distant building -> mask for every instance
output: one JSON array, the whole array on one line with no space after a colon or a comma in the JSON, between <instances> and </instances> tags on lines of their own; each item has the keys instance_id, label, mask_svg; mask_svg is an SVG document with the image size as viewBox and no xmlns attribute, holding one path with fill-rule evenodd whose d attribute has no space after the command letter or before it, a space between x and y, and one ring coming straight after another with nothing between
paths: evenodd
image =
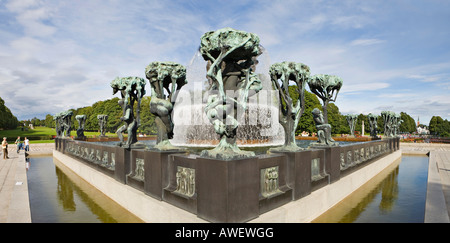
<instances>
[{"instance_id":1,"label":"distant building","mask_svg":"<svg viewBox=\"0 0 450 243\"><path fill-rule=\"evenodd\" d=\"M417 127L416 125L416 130L418 134L422 134L426 135L431 133L429 131L427 127L428 126L422 125L420 123L419 117L418 116Z\"/></svg>"}]
</instances>

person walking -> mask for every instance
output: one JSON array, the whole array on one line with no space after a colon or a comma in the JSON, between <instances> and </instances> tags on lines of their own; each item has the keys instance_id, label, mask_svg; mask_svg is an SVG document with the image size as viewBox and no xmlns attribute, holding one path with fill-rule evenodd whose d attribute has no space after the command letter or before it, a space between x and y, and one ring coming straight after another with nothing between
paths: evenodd
<instances>
[{"instance_id":1,"label":"person walking","mask_svg":"<svg viewBox=\"0 0 450 243\"><path fill-rule=\"evenodd\" d=\"M29 150L29 139L28 141L27 137L25 137L24 142L25 148L25 152L28 152Z\"/></svg>"},{"instance_id":2,"label":"person walking","mask_svg":"<svg viewBox=\"0 0 450 243\"><path fill-rule=\"evenodd\" d=\"M17 153L19 153L19 150L22 149L22 145L23 145L20 140L20 136L19 135L15 142L17 149Z\"/></svg>"},{"instance_id":3,"label":"person walking","mask_svg":"<svg viewBox=\"0 0 450 243\"><path fill-rule=\"evenodd\" d=\"M8 151L7 150L8 144L6 140L8 138L4 137L3 138L2 145L3 155L3 159L9 159L8 155Z\"/></svg>"}]
</instances>

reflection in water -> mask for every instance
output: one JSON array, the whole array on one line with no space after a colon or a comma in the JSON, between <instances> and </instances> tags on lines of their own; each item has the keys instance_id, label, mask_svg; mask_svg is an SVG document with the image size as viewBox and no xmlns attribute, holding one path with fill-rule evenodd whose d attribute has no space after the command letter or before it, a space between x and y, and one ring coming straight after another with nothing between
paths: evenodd
<instances>
[{"instance_id":1,"label":"reflection in water","mask_svg":"<svg viewBox=\"0 0 450 243\"><path fill-rule=\"evenodd\" d=\"M380 213L385 214L389 213L392 209L395 202L398 197L398 183L397 176L398 178L399 167L397 166L387 177L367 194L355 207L350 210L350 212L343 216L338 222L355 222L360 215L360 213L364 211L366 207L372 203L376 199L377 195L381 192L381 200L378 207L380 211Z\"/></svg>"},{"instance_id":2,"label":"reflection in water","mask_svg":"<svg viewBox=\"0 0 450 243\"><path fill-rule=\"evenodd\" d=\"M98 190L76 175L70 170L55 159L54 162L52 157L37 157L31 159L28 174L29 193L32 222L47 222L51 223L78 222L92 223L95 222L112 223L117 222L143 222L141 220L126 210L106 196Z\"/></svg>"},{"instance_id":3,"label":"reflection in water","mask_svg":"<svg viewBox=\"0 0 450 243\"><path fill-rule=\"evenodd\" d=\"M386 214L393 210L394 204L398 198L398 181L399 167L397 167L393 172L389 174L385 180L381 183L382 199L379 205L380 212L383 214Z\"/></svg>"},{"instance_id":4,"label":"reflection in water","mask_svg":"<svg viewBox=\"0 0 450 243\"><path fill-rule=\"evenodd\" d=\"M417 222L423 222L424 218L426 194L428 167L428 157L424 156L402 156L401 163L396 163L379 174L335 206L314 220L313 222L341 222L345 223L356 222L402 222L406 223Z\"/></svg>"},{"instance_id":5,"label":"reflection in water","mask_svg":"<svg viewBox=\"0 0 450 243\"><path fill-rule=\"evenodd\" d=\"M56 176L58 177L57 194L59 202L63 207L65 211L76 211L75 194L79 197L84 204L88 207L92 214L96 215L98 219L105 223L116 223L117 221L88 195L78 186L77 186L57 167L55 167Z\"/></svg>"}]
</instances>

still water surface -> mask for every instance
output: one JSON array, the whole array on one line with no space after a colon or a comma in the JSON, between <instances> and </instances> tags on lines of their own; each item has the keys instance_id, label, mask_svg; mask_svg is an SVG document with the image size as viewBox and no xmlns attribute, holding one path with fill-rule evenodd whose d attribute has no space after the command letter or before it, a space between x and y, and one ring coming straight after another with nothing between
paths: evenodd
<instances>
[{"instance_id":1,"label":"still water surface","mask_svg":"<svg viewBox=\"0 0 450 243\"><path fill-rule=\"evenodd\" d=\"M370 181L348 197L316 219L312 222L349 222L362 223L367 222L390 223L420 223L424 222L428 167L428 156L407 156L403 155L399 166L394 166ZM83 223L106 222L142 222L142 221L76 175L58 161L52 157L33 157L29 159L28 182L32 223Z\"/></svg>"},{"instance_id":2,"label":"still water surface","mask_svg":"<svg viewBox=\"0 0 450 243\"><path fill-rule=\"evenodd\" d=\"M403 155L400 164L389 169L367 183L335 206L313 221L317 222L370 223L424 223L428 170L428 156L413 156Z\"/></svg>"},{"instance_id":3,"label":"still water surface","mask_svg":"<svg viewBox=\"0 0 450 243\"><path fill-rule=\"evenodd\" d=\"M27 174L28 178L31 218L33 223L92 223L137 222L143 222L141 220L119 205L98 190L76 175L58 161L52 157L31 157L29 160L29 168Z\"/></svg>"}]
</instances>

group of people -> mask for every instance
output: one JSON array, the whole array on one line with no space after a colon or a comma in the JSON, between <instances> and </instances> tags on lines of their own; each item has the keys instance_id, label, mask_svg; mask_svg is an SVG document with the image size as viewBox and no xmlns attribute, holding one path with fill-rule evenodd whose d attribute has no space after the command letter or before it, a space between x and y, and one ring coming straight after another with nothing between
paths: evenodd
<instances>
[{"instance_id":1,"label":"group of people","mask_svg":"<svg viewBox=\"0 0 450 243\"><path fill-rule=\"evenodd\" d=\"M24 149L27 153L29 150L29 141L26 136L22 144L20 137L20 136L16 139L15 143L17 148L17 153L19 153L19 150ZM8 147L7 138L5 137L3 137L2 146L3 155L3 159L8 159Z\"/></svg>"}]
</instances>

